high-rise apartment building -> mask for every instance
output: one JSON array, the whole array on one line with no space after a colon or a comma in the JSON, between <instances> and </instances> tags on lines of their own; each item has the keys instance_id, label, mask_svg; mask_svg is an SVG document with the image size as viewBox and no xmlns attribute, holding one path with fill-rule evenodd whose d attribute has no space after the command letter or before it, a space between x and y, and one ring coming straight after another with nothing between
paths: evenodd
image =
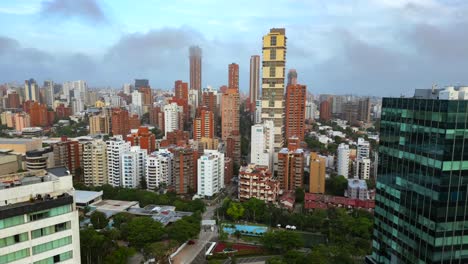
<instances>
[{"instance_id":1,"label":"high-rise apartment building","mask_svg":"<svg viewBox=\"0 0 468 264\"><path fill-rule=\"evenodd\" d=\"M251 144L250 161L251 163L263 166L267 166L272 173L273 171L274 149L274 124L272 120L267 120L263 122L265 123L253 125L251 128Z\"/></svg>"},{"instance_id":2,"label":"high-rise apartment building","mask_svg":"<svg viewBox=\"0 0 468 264\"><path fill-rule=\"evenodd\" d=\"M249 108L253 118L254 118L255 115L254 115L256 107L256 102L259 98L260 88L260 56L258 55L253 55L250 59L250 68L249 89Z\"/></svg>"},{"instance_id":3,"label":"high-rise apartment building","mask_svg":"<svg viewBox=\"0 0 468 264\"><path fill-rule=\"evenodd\" d=\"M40 127L44 127L50 124L52 122L49 122L48 117L48 110L46 105L38 102L34 102L30 101L29 105L29 109L27 109L27 111L30 115L31 121L31 126Z\"/></svg>"},{"instance_id":4,"label":"high-rise apartment building","mask_svg":"<svg viewBox=\"0 0 468 264\"><path fill-rule=\"evenodd\" d=\"M110 121L108 116L104 114L100 114L98 115L94 115L89 117L89 131L90 135L107 134L111 133L110 132Z\"/></svg>"},{"instance_id":5,"label":"high-rise apartment building","mask_svg":"<svg viewBox=\"0 0 468 264\"><path fill-rule=\"evenodd\" d=\"M278 155L278 172L277 170L278 179L280 182L280 188L287 191L290 190L294 190L297 188L303 188L304 167L305 161L304 153L303 149L299 148L300 142L297 137L293 137L288 140L288 148L282 148Z\"/></svg>"},{"instance_id":6,"label":"high-rise apartment building","mask_svg":"<svg viewBox=\"0 0 468 264\"><path fill-rule=\"evenodd\" d=\"M155 190L163 184L169 187L172 183L173 177L172 172L173 174L172 166L173 168L173 154L167 149L161 149L150 154L147 159L146 166L146 180L147 188L151 190Z\"/></svg>"},{"instance_id":7,"label":"high-rise apartment building","mask_svg":"<svg viewBox=\"0 0 468 264\"><path fill-rule=\"evenodd\" d=\"M39 88L35 80L33 79L28 79L30 80L25 80L24 90L25 92L25 101L30 101L39 102Z\"/></svg>"},{"instance_id":8,"label":"high-rise apartment building","mask_svg":"<svg viewBox=\"0 0 468 264\"><path fill-rule=\"evenodd\" d=\"M132 112L137 114L140 116L142 115L143 111L143 98L142 96L143 94L136 90L131 93L132 102L131 106Z\"/></svg>"},{"instance_id":9,"label":"high-rise apartment building","mask_svg":"<svg viewBox=\"0 0 468 264\"><path fill-rule=\"evenodd\" d=\"M125 152L129 151L131 146L129 142L124 141L122 135L118 135L113 137L106 141L107 147L108 182L108 183L114 187L119 187L123 186L121 179L121 172L122 164L121 157Z\"/></svg>"},{"instance_id":10,"label":"high-rise apartment building","mask_svg":"<svg viewBox=\"0 0 468 264\"><path fill-rule=\"evenodd\" d=\"M24 128L31 127L31 124L30 115L24 112L19 112L21 113L15 113L14 116L14 122L15 130L18 131L22 131Z\"/></svg>"},{"instance_id":11,"label":"high-rise apartment building","mask_svg":"<svg viewBox=\"0 0 468 264\"><path fill-rule=\"evenodd\" d=\"M193 123L193 139L197 141L201 140L201 138L214 138L214 116L213 112L206 110L208 108L204 107L203 107L199 109L197 116L194 120Z\"/></svg>"},{"instance_id":12,"label":"high-rise apartment building","mask_svg":"<svg viewBox=\"0 0 468 264\"><path fill-rule=\"evenodd\" d=\"M239 65L235 63L231 63L228 67L228 88L239 90Z\"/></svg>"},{"instance_id":13,"label":"high-rise apartment building","mask_svg":"<svg viewBox=\"0 0 468 264\"><path fill-rule=\"evenodd\" d=\"M173 169L172 173L173 177L171 183L174 187L177 194L186 194L190 192L190 191L195 192L197 191L197 165L198 153L192 149L187 147L172 147L168 149L173 155Z\"/></svg>"},{"instance_id":14,"label":"high-rise apartment building","mask_svg":"<svg viewBox=\"0 0 468 264\"><path fill-rule=\"evenodd\" d=\"M155 141L156 139L154 134L150 131L148 127L144 126L140 126L137 131L126 136L126 140L131 143L131 146L138 146L142 149L146 150L148 154L153 152L155 149Z\"/></svg>"},{"instance_id":15,"label":"high-rise apartment building","mask_svg":"<svg viewBox=\"0 0 468 264\"><path fill-rule=\"evenodd\" d=\"M60 142L55 143L52 145L54 156L54 162L55 166L65 166L70 172L73 176L75 181L81 182L83 179L79 178L83 175L79 175L79 168L81 168L82 150L79 142L70 140L67 137L63 136Z\"/></svg>"},{"instance_id":16,"label":"high-rise apartment building","mask_svg":"<svg viewBox=\"0 0 468 264\"><path fill-rule=\"evenodd\" d=\"M0 198L2 202L0 206L0 263L81 263L80 253L79 219L77 210L74 201L74 192L72 176L66 168L58 167L53 169L5 175L0 176Z\"/></svg>"},{"instance_id":17,"label":"high-rise apartment building","mask_svg":"<svg viewBox=\"0 0 468 264\"><path fill-rule=\"evenodd\" d=\"M129 118L129 114L127 110L126 109L118 108L114 108L112 109L111 118L112 132L114 136L117 135L121 135L125 136L129 133L130 129Z\"/></svg>"},{"instance_id":18,"label":"high-rise apartment building","mask_svg":"<svg viewBox=\"0 0 468 264\"><path fill-rule=\"evenodd\" d=\"M239 188L238 197L240 201L246 201L251 198L255 198L266 202L275 203L278 199L279 194L280 190L278 181L272 177L272 174L268 167L254 164L249 164L248 166L244 166L240 168L239 173Z\"/></svg>"},{"instance_id":19,"label":"high-rise apartment building","mask_svg":"<svg viewBox=\"0 0 468 264\"><path fill-rule=\"evenodd\" d=\"M357 150L356 159L369 158L370 150L370 143L363 138L358 138L357 143Z\"/></svg>"},{"instance_id":20,"label":"high-rise apartment building","mask_svg":"<svg viewBox=\"0 0 468 264\"><path fill-rule=\"evenodd\" d=\"M376 198L372 258L375 263L468 263L466 232L468 232L466 207L468 203L466 192L467 184L468 157L465 148L468 136L467 120L468 98L467 87L456 88L450 87L442 91L427 90L428 97L410 98L383 98L382 105Z\"/></svg>"},{"instance_id":21,"label":"high-rise apartment building","mask_svg":"<svg viewBox=\"0 0 468 264\"><path fill-rule=\"evenodd\" d=\"M354 178L363 179L361 180L366 180L370 178L370 170L371 160L368 158L360 158L362 159L357 159L355 163L355 173Z\"/></svg>"},{"instance_id":22,"label":"high-rise apartment building","mask_svg":"<svg viewBox=\"0 0 468 264\"><path fill-rule=\"evenodd\" d=\"M345 144L346 143L342 143L338 146L337 151L337 171L338 175L341 175L348 179L349 173L350 153L349 145Z\"/></svg>"},{"instance_id":23,"label":"high-rise apartment building","mask_svg":"<svg viewBox=\"0 0 468 264\"><path fill-rule=\"evenodd\" d=\"M326 167L326 161L324 157L319 156L317 152L314 152L310 153L310 163L309 186L309 193L318 193L322 194L325 193L325 189Z\"/></svg>"},{"instance_id":24,"label":"high-rise apartment building","mask_svg":"<svg viewBox=\"0 0 468 264\"><path fill-rule=\"evenodd\" d=\"M155 126L161 130L163 133L165 128L164 123L164 112L162 108L158 106L156 107L154 107L150 108L149 113L149 120L150 124Z\"/></svg>"},{"instance_id":25,"label":"high-rise apartment building","mask_svg":"<svg viewBox=\"0 0 468 264\"><path fill-rule=\"evenodd\" d=\"M45 99L46 103L48 106L52 106L55 98L54 87L54 82L50 80L45 80L44 83L43 87L45 91Z\"/></svg>"},{"instance_id":26,"label":"high-rise apartment building","mask_svg":"<svg viewBox=\"0 0 468 264\"><path fill-rule=\"evenodd\" d=\"M178 104L174 102L175 103L171 103L164 106L164 123L165 127L164 132L167 137L167 133L184 128L180 126L180 125L183 114L183 107L179 106Z\"/></svg>"},{"instance_id":27,"label":"high-rise apartment building","mask_svg":"<svg viewBox=\"0 0 468 264\"><path fill-rule=\"evenodd\" d=\"M327 121L331 120L331 105L330 100L325 100L320 103L320 120L323 121Z\"/></svg>"},{"instance_id":28,"label":"high-rise apartment building","mask_svg":"<svg viewBox=\"0 0 468 264\"><path fill-rule=\"evenodd\" d=\"M240 108L239 110L240 102L239 93L237 90L229 88L226 93L222 95L221 107L221 111L222 117L221 115L222 127L222 140L226 140L228 136L232 134L232 131L239 131L239 118Z\"/></svg>"},{"instance_id":29,"label":"high-rise apartment building","mask_svg":"<svg viewBox=\"0 0 468 264\"><path fill-rule=\"evenodd\" d=\"M93 140L83 144L83 173L84 181L85 185L90 186L101 186L108 183L107 145L105 141L99 140Z\"/></svg>"},{"instance_id":30,"label":"high-rise apartment building","mask_svg":"<svg viewBox=\"0 0 468 264\"><path fill-rule=\"evenodd\" d=\"M275 152L277 152L283 147L284 141L284 110L285 76L286 52L286 37L284 28L272 28L268 34L263 37L263 47L262 78L262 114L261 116L262 120L271 120L274 122L275 132Z\"/></svg>"},{"instance_id":31,"label":"high-rise apartment building","mask_svg":"<svg viewBox=\"0 0 468 264\"><path fill-rule=\"evenodd\" d=\"M220 192L220 190L224 188L224 154L219 152L216 150L205 150L203 155L198 159L198 188L197 195L204 197L211 197L216 194Z\"/></svg>"},{"instance_id":32,"label":"high-rise apartment building","mask_svg":"<svg viewBox=\"0 0 468 264\"><path fill-rule=\"evenodd\" d=\"M287 86L286 94L285 121L285 132L286 138L298 137L300 141L304 141L305 131L305 120L306 98L307 89L305 85L296 84L292 84Z\"/></svg>"},{"instance_id":33,"label":"high-rise apartment building","mask_svg":"<svg viewBox=\"0 0 468 264\"><path fill-rule=\"evenodd\" d=\"M184 82L180 80L176 80L174 86L175 97L181 99L185 100L188 102L189 97L188 92L189 94L188 83Z\"/></svg>"},{"instance_id":34,"label":"high-rise apartment building","mask_svg":"<svg viewBox=\"0 0 468 264\"><path fill-rule=\"evenodd\" d=\"M132 146L129 151L126 151L122 153L120 162L121 166L121 187L128 188L135 188L139 187L142 180L146 178L146 172L147 150L142 149L138 146Z\"/></svg>"},{"instance_id":35,"label":"high-rise apartment building","mask_svg":"<svg viewBox=\"0 0 468 264\"><path fill-rule=\"evenodd\" d=\"M370 105L370 100L367 96L367 98L363 98L359 100L358 105L358 119L363 122L368 123L370 122L370 111L371 103Z\"/></svg>"},{"instance_id":36,"label":"high-rise apartment building","mask_svg":"<svg viewBox=\"0 0 468 264\"><path fill-rule=\"evenodd\" d=\"M7 108L10 108L15 109L20 108L21 105L20 100L19 94L15 91L11 91L7 96Z\"/></svg>"}]
</instances>

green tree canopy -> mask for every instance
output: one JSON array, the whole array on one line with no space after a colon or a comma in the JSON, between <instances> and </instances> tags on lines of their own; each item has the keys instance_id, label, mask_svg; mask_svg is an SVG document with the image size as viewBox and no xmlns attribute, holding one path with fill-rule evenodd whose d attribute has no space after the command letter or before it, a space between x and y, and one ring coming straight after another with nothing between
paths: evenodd
<instances>
[{"instance_id":1,"label":"green tree canopy","mask_svg":"<svg viewBox=\"0 0 468 264\"><path fill-rule=\"evenodd\" d=\"M97 211L94 211L91 215L90 220L92 224L95 229L101 229L106 228L109 222L105 214L101 212Z\"/></svg>"},{"instance_id":2,"label":"green tree canopy","mask_svg":"<svg viewBox=\"0 0 468 264\"><path fill-rule=\"evenodd\" d=\"M158 241L164 235L165 231L161 223L158 222L149 217L136 217L130 221L126 227L128 235L128 240L131 245L139 249L143 248L146 244Z\"/></svg>"},{"instance_id":3,"label":"green tree canopy","mask_svg":"<svg viewBox=\"0 0 468 264\"><path fill-rule=\"evenodd\" d=\"M227 214L233 219L237 221L240 218L244 215L245 210L243 206L240 203L236 202L231 202L228 209L227 210Z\"/></svg>"}]
</instances>

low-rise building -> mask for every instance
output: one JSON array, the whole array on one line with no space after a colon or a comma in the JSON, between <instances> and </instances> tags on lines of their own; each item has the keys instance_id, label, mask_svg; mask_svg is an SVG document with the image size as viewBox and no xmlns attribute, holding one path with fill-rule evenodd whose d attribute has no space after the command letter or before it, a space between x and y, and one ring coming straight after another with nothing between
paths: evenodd
<instances>
[{"instance_id":1,"label":"low-rise building","mask_svg":"<svg viewBox=\"0 0 468 264\"><path fill-rule=\"evenodd\" d=\"M250 164L247 166L241 167L239 171L239 187L238 196L241 201L245 201L251 198L256 198L262 200L266 202L276 203L278 199L280 185L277 180L272 178L271 172L268 168L268 166L262 166L254 164Z\"/></svg>"}]
</instances>

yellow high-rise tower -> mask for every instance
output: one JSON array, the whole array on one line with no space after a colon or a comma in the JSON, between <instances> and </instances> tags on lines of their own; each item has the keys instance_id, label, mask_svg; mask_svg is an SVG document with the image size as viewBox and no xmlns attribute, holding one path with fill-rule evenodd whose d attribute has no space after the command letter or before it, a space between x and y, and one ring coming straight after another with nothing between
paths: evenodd
<instances>
[{"instance_id":1,"label":"yellow high-rise tower","mask_svg":"<svg viewBox=\"0 0 468 264\"><path fill-rule=\"evenodd\" d=\"M263 37L263 46L262 53L263 57L262 66L262 93L261 116L262 121L265 120L272 120L274 124L274 147L275 153L279 152L283 146L285 140L284 137L284 105L285 83L286 48L286 42L287 40L284 28L272 28L268 34ZM274 168L276 171L277 163L277 155L275 155Z\"/></svg>"}]
</instances>

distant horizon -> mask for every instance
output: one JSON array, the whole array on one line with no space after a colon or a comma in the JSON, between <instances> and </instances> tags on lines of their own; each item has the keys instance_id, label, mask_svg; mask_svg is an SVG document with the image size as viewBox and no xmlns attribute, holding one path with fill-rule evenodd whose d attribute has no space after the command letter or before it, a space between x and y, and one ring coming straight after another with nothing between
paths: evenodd
<instances>
[{"instance_id":1,"label":"distant horizon","mask_svg":"<svg viewBox=\"0 0 468 264\"><path fill-rule=\"evenodd\" d=\"M164 3L143 0L138 2L101 0L74 1L70 0L31 0L0 2L0 23L9 26L0 28L0 83L18 82L31 77L37 80L51 79L57 82L85 79L90 87L118 87L133 80L135 76L147 76L154 88L171 89L175 80L189 81L188 48L192 45L200 46L203 54L202 86L218 87L227 83L228 64L234 62L240 65L240 91L249 91L249 60L252 55L262 55L261 40L270 28L285 28L288 39L286 70L297 69L299 83L306 85L312 94L356 94L382 96L398 96L412 90L430 87L434 84L468 83L468 77L464 71L468 50L464 44L467 36L459 32L468 25L468 20L461 15L468 10L468 1L375 0L342 2L337 0L323 2L299 0L229 2L209 0L193 2L181 0Z\"/></svg>"}]
</instances>

